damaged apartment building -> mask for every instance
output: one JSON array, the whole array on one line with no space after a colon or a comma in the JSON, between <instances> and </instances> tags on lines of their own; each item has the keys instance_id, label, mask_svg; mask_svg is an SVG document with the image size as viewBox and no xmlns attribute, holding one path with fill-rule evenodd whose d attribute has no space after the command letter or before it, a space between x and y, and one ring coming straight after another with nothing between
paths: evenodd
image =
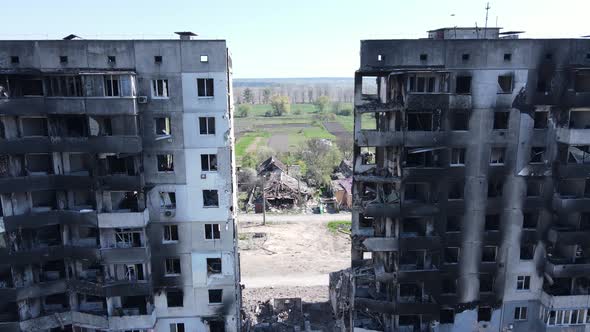
<instances>
[{"instance_id":1,"label":"damaged apartment building","mask_svg":"<svg viewBox=\"0 0 590 332\"><path fill-rule=\"evenodd\" d=\"M345 331L588 331L590 323L590 39L519 39L517 32L501 33L499 28L450 28L430 31L428 40L366 40L361 42L361 63L355 77L355 129L352 238L352 269L331 276L331 295L336 313Z\"/></svg>"},{"instance_id":2,"label":"damaged apartment building","mask_svg":"<svg viewBox=\"0 0 590 332\"><path fill-rule=\"evenodd\" d=\"M239 264L236 251L235 218L235 192L231 82L231 59L224 40L194 40L191 32L180 32L177 40L84 40L72 35L60 40L0 41L0 330L4 332L27 331L65 331L80 332L127 331L140 332L237 331L240 318Z\"/></svg>"}]
</instances>

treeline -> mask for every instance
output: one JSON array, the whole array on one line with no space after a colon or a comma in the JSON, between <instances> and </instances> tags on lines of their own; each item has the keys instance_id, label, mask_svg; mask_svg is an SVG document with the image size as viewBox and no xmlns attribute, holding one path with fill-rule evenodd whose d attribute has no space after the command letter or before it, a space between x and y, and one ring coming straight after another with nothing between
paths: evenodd
<instances>
[{"instance_id":1,"label":"treeline","mask_svg":"<svg viewBox=\"0 0 590 332\"><path fill-rule=\"evenodd\" d=\"M288 97L291 103L316 103L319 98L323 96L328 97L332 102L353 103L354 94L353 87L349 86L322 84L307 85L291 84L286 85L262 87L256 86L240 86L234 88L234 101L238 104L267 104L271 103L272 97L278 95Z\"/></svg>"}]
</instances>

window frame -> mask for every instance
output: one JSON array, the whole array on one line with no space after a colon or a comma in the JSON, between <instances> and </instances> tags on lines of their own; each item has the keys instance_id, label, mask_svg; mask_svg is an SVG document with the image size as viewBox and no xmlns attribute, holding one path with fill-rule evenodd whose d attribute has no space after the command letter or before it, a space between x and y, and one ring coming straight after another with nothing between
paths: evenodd
<instances>
[{"instance_id":1,"label":"window frame","mask_svg":"<svg viewBox=\"0 0 590 332\"><path fill-rule=\"evenodd\" d=\"M174 161L174 154L172 153L166 153L162 154L157 154L156 157L156 166L157 173L173 173L175 172ZM169 160L166 161L167 164L171 164L171 169L169 170L160 170L160 157L162 157L162 156Z\"/></svg>"},{"instance_id":2,"label":"window frame","mask_svg":"<svg viewBox=\"0 0 590 332\"><path fill-rule=\"evenodd\" d=\"M203 117L198 117L199 135L202 136L212 136L216 135L216 118L213 116L207 116ZM202 122L204 118L205 128L204 128L205 133L203 133ZM211 129L212 126L212 131Z\"/></svg>"},{"instance_id":3,"label":"window frame","mask_svg":"<svg viewBox=\"0 0 590 332\"><path fill-rule=\"evenodd\" d=\"M466 149L467 148L452 148L451 151L451 155L450 166L453 167L465 167ZM455 159L459 159L457 163Z\"/></svg>"},{"instance_id":4,"label":"window frame","mask_svg":"<svg viewBox=\"0 0 590 332\"><path fill-rule=\"evenodd\" d=\"M222 305L223 303L223 289L208 289L208 305ZM219 292L220 292L220 301L218 302L211 302L211 298L212 294L211 293L212 291Z\"/></svg>"},{"instance_id":5,"label":"window frame","mask_svg":"<svg viewBox=\"0 0 590 332\"><path fill-rule=\"evenodd\" d=\"M202 99L210 99L215 97L214 79L212 78L197 78L197 98ZM201 90L202 90L204 94L201 94ZM203 84L203 86L202 87L199 85Z\"/></svg>"},{"instance_id":6,"label":"window frame","mask_svg":"<svg viewBox=\"0 0 590 332\"><path fill-rule=\"evenodd\" d=\"M164 262L165 266L164 275L168 277L169 276L180 276L182 273L181 261L180 257L166 257ZM172 269L174 266L174 261L178 261L178 272L171 273L170 274L168 269L169 265L169 262L171 262L172 266L171 264Z\"/></svg>"},{"instance_id":7,"label":"window frame","mask_svg":"<svg viewBox=\"0 0 590 332\"><path fill-rule=\"evenodd\" d=\"M151 98L156 99L169 99L170 97L170 91L169 80L167 79L152 79L151 82ZM161 95L159 91L160 87L159 85L158 87L158 82L162 81L161 89L162 89Z\"/></svg>"},{"instance_id":8,"label":"window frame","mask_svg":"<svg viewBox=\"0 0 590 332\"><path fill-rule=\"evenodd\" d=\"M166 244L173 243L178 243L179 241L179 234L178 225L176 224L172 224L168 225L164 225L162 243ZM175 230L176 239L174 239L174 228ZM166 238L169 237L169 239Z\"/></svg>"},{"instance_id":9,"label":"window frame","mask_svg":"<svg viewBox=\"0 0 590 332\"><path fill-rule=\"evenodd\" d=\"M201 154L201 171L203 172L210 173L214 173L218 172L218 166L217 155L216 153L212 154L206 154ZM212 155L214 158L215 162L213 166L212 165L211 160L212 162ZM207 162L206 164L202 163L204 162L204 157L206 158Z\"/></svg>"},{"instance_id":10,"label":"window frame","mask_svg":"<svg viewBox=\"0 0 590 332\"><path fill-rule=\"evenodd\" d=\"M202 189L203 201L203 208L218 208L220 207L219 190L215 189ZM205 205L205 198L206 192L208 192L215 193L217 197L217 205Z\"/></svg>"},{"instance_id":11,"label":"window frame","mask_svg":"<svg viewBox=\"0 0 590 332\"><path fill-rule=\"evenodd\" d=\"M220 224L216 223L212 224L204 224L205 241L211 241L220 240L221 238L221 229ZM210 230L208 233L207 229L209 225ZM215 235L219 235L216 238ZM210 236L210 238L207 237Z\"/></svg>"},{"instance_id":12,"label":"window frame","mask_svg":"<svg viewBox=\"0 0 590 332\"><path fill-rule=\"evenodd\" d=\"M517 321L524 321L528 320L528 307L524 306L519 306L514 308L514 320Z\"/></svg>"},{"instance_id":13,"label":"window frame","mask_svg":"<svg viewBox=\"0 0 590 332\"><path fill-rule=\"evenodd\" d=\"M171 128L171 117L169 116L155 116L154 119L154 132L156 137L161 137L172 136ZM166 134L158 133L158 121L163 119L164 120L165 128L166 126L169 133Z\"/></svg>"},{"instance_id":14,"label":"window frame","mask_svg":"<svg viewBox=\"0 0 590 332\"><path fill-rule=\"evenodd\" d=\"M517 276L516 290L519 291L530 291L531 276L529 275L519 275L521 276Z\"/></svg>"}]
</instances>

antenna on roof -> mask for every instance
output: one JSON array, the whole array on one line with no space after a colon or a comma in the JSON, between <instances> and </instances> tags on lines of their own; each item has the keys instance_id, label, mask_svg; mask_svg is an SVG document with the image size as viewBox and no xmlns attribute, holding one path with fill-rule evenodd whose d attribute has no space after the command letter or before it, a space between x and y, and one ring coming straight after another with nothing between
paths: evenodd
<instances>
[{"instance_id":1,"label":"antenna on roof","mask_svg":"<svg viewBox=\"0 0 590 332\"><path fill-rule=\"evenodd\" d=\"M484 32L484 39L486 39L486 35L488 23L488 17L489 9L491 8L489 4L489 2L488 2L485 9L486 9L485 27Z\"/></svg>"}]
</instances>

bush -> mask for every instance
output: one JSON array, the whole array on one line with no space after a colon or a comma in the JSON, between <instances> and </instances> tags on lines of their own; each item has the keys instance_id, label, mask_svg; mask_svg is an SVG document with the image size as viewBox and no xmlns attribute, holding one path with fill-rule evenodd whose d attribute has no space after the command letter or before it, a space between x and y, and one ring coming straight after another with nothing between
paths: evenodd
<instances>
[{"instance_id":1,"label":"bush","mask_svg":"<svg viewBox=\"0 0 590 332\"><path fill-rule=\"evenodd\" d=\"M298 108L294 110L294 114L296 115L300 115L302 114L302 110L299 108Z\"/></svg>"},{"instance_id":2,"label":"bush","mask_svg":"<svg viewBox=\"0 0 590 332\"><path fill-rule=\"evenodd\" d=\"M265 112L264 116L267 117L272 117L273 115L273 111L269 110Z\"/></svg>"},{"instance_id":3,"label":"bush","mask_svg":"<svg viewBox=\"0 0 590 332\"><path fill-rule=\"evenodd\" d=\"M240 104L238 107L238 117L242 117L243 118L248 117L251 112L252 108L250 105L244 104Z\"/></svg>"},{"instance_id":4,"label":"bush","mask_svg":"<svg viewBox=\"0 0 590 332\"><path fill-rule=\"evenodd\" d=\"M350 108L344 108L340 110L337 114L343 116L351 116L353 112L354 111Z\"/></svg>"},{"instance_id":5,"label":"bush","mask_svg":"<svg viewBox=\"0 0 590 332\"><path fill-rule=\"evenodd\" d=\"M271 99L271 106L273 110L273 115L280 116L281 116L290 112L290 105L289 100L287 96L273 96Z\"/></svg>"}]
</instances>

